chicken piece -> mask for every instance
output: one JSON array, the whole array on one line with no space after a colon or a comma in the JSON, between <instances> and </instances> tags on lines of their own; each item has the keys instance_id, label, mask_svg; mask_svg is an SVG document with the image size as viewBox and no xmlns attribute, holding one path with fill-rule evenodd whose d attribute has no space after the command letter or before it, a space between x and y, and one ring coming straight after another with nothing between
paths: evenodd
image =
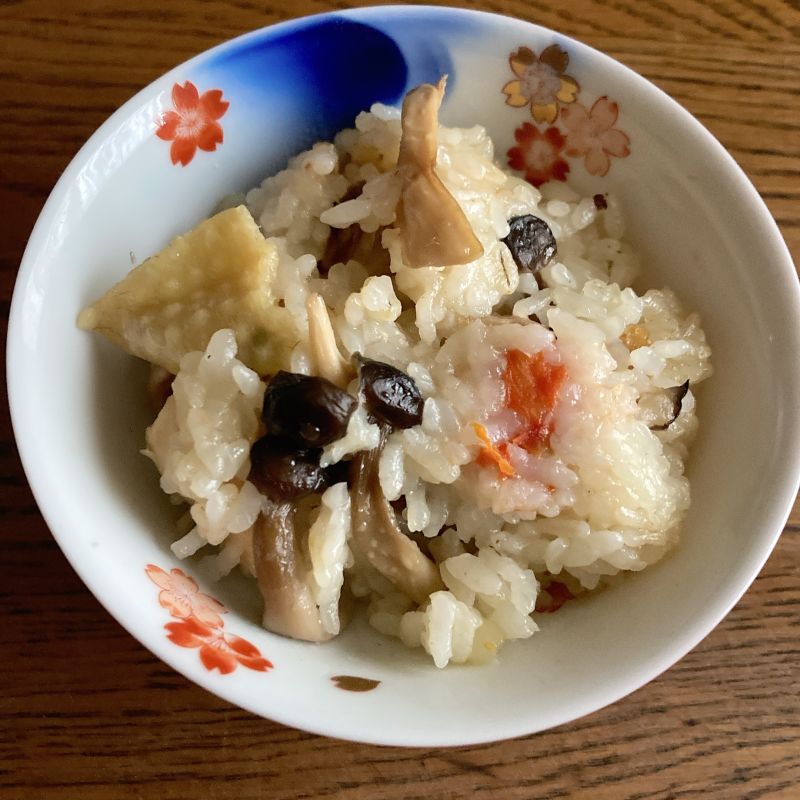
<instances>
[{"instance_id":1,"label":"chicken piece","mask_svg":"<svg viewBox=\"0 0 800 800\"><path fill-rule=\"evenodd\" d=\"M270 374L288 365L288 356L297 339L288 310L279 307L272 290L278 264L278 255L275 245L265 238L245 207L241 206L218 213L188 233L178 237L161 252L143 262L79 316L78 324L82 329L97 330L124 350L177 374L181 357L188 352L204 350L214 332L225 327L235 330L240 360L259 374Z\"/></svg>"},{"instance_id":2,"label":"chicken piece","mask_svg":"<svg viewBox=\"0 0 800 800\"><path fill-rule=\"evenodd\" d=\"M435 172L437 150L438 112L445 92L446 76L436 86L423 84L409 92L404 99L401 118L402 130L397 170L403 182L397 217L406 265L413 267L454 265L468 263L482 256L484 251L462 209Z\"/></svg>"}]
</instances>

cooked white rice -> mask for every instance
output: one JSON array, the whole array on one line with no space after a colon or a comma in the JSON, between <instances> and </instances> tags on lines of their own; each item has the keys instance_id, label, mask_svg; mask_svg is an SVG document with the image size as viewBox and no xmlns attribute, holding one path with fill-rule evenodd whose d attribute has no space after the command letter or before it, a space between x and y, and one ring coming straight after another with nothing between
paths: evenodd
<instances>
[{"instance_id":1,"label":"cooked white rice","mask_svg":"<svg viewBox=\"0 0 800 800\"><path fill-rule=\"evenodd\" d=\"M412 268L405 264L394 217L401 185L394 172L400 137L399 111L376 104L331 143L319 143L245 196L248 209L281 253L275 292L290 313L300 343L287 355L286 368L307 374L312 368L305 301L312 292L324 298L344 357L358 353L397 366L413 377L425 400L422 425L390 434L379 463L380 484L388 500L399 501L406 528L423 536L446 586L421 605L402 595L350 548L350 500L345 483L327 489L308 536L308 580L326 632L339 632L338 600L346 579L354 596L366 597L372 626L430 654L436 665L490 660L503 640L529 638L538 628L531 616L541 589L555 578L575 592L594 589L623 571L639 571L658 560L677 542L679 525L691 499L683 465L697 424L692 389L684 398L678 418L667 428L676 388L689 381L692 387L710 374L709 350L697 315L686 313L670 290L651 290L640 296L628 287L639 271L638 258L624 239L623 213L612 195L603 210L562 183L535 188L494 164L492 143L483 127L439 130L437 173L462 207L485 251L469 265ZM247 556L247 532L259 513L261 498L247 478L249 446L256 440L264 383L236 359L233 331L219 331L205 352L185 355L170 398L147 434L147 452L161 471L161 488L189 500L195 528L174 546L183 557L206 545L224 545L218 557L222 573ZM543 355L567 368L549 447L534 454L512 444L506 450L516 475L504 478L494 466L475 462L482 448L471 423L482 424L492 439L510 439L520 422L505 405L504 366L508 349ZM502 240L509 232L509 218L532 213L547 222L558 242L558 257L541 272L542 289L532 274L519 272ZM355 224L389 250L390 271L382 267L378 256L335 264L324 278L316 269L332 229ZM360 407L343 438L324 449L323 466L376 446L379 432Z\"/></svg>"}]
</instances>

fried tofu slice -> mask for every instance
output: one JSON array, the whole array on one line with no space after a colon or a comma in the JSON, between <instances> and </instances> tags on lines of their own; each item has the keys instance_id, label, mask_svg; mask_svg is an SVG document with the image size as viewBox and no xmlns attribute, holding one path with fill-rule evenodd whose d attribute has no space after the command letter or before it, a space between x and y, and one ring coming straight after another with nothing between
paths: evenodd
<instances>
[{"instance_id":1,"label":"fried tofu slice","mask_svg":"<svg viewBox=\"0 0 800 800\"><path fill-rule=\"evenodd\" d=\"M247 209L240 206L219 213L177 238L162 251L139 265L95 303L83 311L78 318L79 327L100 332L127 352L176 374L183 354L204 349L212 335L221 328L232 328L236 334L239 359L262 376L287 366L290 351L296 342L295 329L285 308L280 307L273 291L279 258L275 244L264 237Z\"/></svg>"}]
</instances>

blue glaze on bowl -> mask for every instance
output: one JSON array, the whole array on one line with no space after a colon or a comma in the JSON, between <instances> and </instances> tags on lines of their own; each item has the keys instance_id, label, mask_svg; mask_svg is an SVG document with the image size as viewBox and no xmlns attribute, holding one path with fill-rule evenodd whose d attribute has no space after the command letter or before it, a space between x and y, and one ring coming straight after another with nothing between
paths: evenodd
<instances>
[{"instance_id":1,"label":"blue glaze on bowl","mask_svg":"<svg viewBox=\"0 0 800 800\"><path fill-rule=\"evenodd\" d=\"M283 132L291 132L290 141L273 151L274 167L291 155L310 146L316 141L330 139L341 129L352 126L356 115L375 103L398 104L408 89L424 81L434 82L444 74L449 74L451 88L454 80L452 61L441 33L412 16L393 38L376 26L337 14L320 18L312 17L237 40L213 52L192 74L198 82L223 88L226 98L234 98L238 108L246 107L252 123L268 133L275 143L287 139Z\"/></svg>"}]
</instances>

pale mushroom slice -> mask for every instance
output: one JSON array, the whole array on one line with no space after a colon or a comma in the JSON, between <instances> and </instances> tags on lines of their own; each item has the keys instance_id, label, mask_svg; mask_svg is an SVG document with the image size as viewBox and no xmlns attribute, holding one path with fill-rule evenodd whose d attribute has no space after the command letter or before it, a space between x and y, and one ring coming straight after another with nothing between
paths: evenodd
<instances>
[{"instance_id":1,"label":"pale mushroom slice","mask_svg":"<svg viewBox=\"0 0 800 800\"><path fill-rule=\"evenodd\" d=\"M455 265L468 263L483 255L484 250L461 207L442 182L435 170L437 150L438 112L445 92L446 80L444 75L436 85L422 84L408 93L403 102L401 118L402 132L397 167L403 185L397 214L405 264L412 267Z\"/></svg>"},{"instance_id":2,"label":"pale mushroom slice","mask_svg":"<svg viewBox=\"0 0 800 800\"><path fill-rule=\"evenodd\" d=\"M394 510L386 498L381 487L378 474L378 464L388 431L384 429L380 445L373 450L360 452L353 461L352 472L352 535L355 546L371 565L401 591L419 604L426 602L431 593L444 588L437 566L423 554L418 545L401 530Z\"/></svg>"},{"instance_id":3,"label":"pale mushroom slice","mask_svg":"<svg viewBox=\"0 0 800 800\"><path fill-rule=\"evenodd\" d=\"M307 299L306 306L308 319L309 345L313 362L313 374L326 379L341 389L346 389L349 382L355 374L355 370L341 354L336 343L334 332L326 305L322 297L316 293L310 293Z\"/></svg>"},{"instance_id":4,"label":"pale mushroom slice","mask_svg":"<svg viewBox=\"0 0 800 800\"><path fill-rule=\"evenodd\" d=\"M265 499L265 508L253 528L253 557L256 575L264 603L262 623L264 628L280 635L312 642L322 642L331 639L333 635L324 629L317 606L310 588L295 525L296 505L291 501L279 502Z\"/></svg>"}]
</instances>

